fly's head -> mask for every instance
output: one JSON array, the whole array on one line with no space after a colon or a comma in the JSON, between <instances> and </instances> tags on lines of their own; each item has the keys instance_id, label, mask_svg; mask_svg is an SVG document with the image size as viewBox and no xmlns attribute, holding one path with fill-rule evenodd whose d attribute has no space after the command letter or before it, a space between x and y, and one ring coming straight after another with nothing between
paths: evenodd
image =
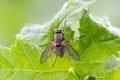
<instances>
[{"instance_id":1,"label":"fly's head","mask_svg":"<svg viewBox=\"0 0 120 80\"><path fill-rule=\"evenodd\" d=\"M54 28L54 33L57 34L63 34L63 31L61 29L57 28L55 30Z\"/></svg>"},{"instance_id":2,"label":"fly's head","mask_svg":"<svg viewBox=\"0 0 120 80\"><path fill-rule=\"evenodd\" d=\"M55 45L60 45L63 39L64 39L62 30L60 28L56 28L55 30L54 28L54 34L55 32L54 37Z\"/></svg>"}]
</instances>

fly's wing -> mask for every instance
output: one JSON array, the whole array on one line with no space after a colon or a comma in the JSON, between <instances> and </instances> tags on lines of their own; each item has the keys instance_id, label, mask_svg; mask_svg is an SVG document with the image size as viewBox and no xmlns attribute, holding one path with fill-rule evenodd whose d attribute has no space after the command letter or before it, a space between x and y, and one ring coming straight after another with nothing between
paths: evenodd
<instances>
[{"instance_id":1,"label":"fly's wing","mask_svg":"<svg viewBox=\"0 0 120 80\"><path fill-rule=\"evenodd\" d=\"M65 49L68 55L72 57L74 60L79 61L80 59L79 55L74 48L73 49L71 45L69 45L69 44L66 40L65 45Z\"/></svg>"},{"instance_id":2,"label":"fly's wing","mask_svg":"<svg viewBox=\"0 0 120 80\"><path fill-rule=\"evenodd\" d=\"M47 59L51 56L54 46L54 42L52 40L44 51L41 56L40 61L41 64L47 61Z\"/></svg>"}]
</instances>

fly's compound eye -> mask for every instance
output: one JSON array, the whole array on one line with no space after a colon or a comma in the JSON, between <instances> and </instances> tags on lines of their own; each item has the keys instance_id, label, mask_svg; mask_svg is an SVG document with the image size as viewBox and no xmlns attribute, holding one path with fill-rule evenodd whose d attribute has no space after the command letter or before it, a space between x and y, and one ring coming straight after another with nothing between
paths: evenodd
<instances>
[{"instance_id":1,"label":"fly's compound eye","mask_svg":"<svg viewBox=\"0 0 120 80\"><path fill-rule=\"evenodd\" d=\"M62 32L62 30L60 29L56 29L53 31L57 34L63 33Z\"/></svg>"}]
</instances>

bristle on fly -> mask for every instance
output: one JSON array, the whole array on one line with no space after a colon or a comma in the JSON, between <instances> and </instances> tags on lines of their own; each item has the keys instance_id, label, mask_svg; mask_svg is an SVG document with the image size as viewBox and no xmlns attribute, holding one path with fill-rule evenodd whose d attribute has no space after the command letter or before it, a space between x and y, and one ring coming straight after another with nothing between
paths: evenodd
<instances>
[{"instance_id":1,"label":"bristle on fly","mask_svg":"<svg viewBox=\"0 0 120 80\"><path fill-rule=\"evenodd\" d=\"M56 28L58 28L58 19L57 17Z\"/></svg>"}]
</instances>

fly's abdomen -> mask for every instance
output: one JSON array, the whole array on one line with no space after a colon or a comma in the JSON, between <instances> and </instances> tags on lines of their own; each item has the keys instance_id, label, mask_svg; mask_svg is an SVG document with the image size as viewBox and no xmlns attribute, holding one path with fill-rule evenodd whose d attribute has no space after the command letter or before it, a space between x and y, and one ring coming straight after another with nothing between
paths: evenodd
<instances>
[{"instance_id":1,"label":"fly's abdomen","mask_svg":"<svg viewBox=\"0 0 120 80\"><path fill-rule=\"evenodd\" d=\"M64 53L64 46L60 45L56 45L54 48L55 51L58 56L62 57Z\"/></svg>"}]
</instances>

